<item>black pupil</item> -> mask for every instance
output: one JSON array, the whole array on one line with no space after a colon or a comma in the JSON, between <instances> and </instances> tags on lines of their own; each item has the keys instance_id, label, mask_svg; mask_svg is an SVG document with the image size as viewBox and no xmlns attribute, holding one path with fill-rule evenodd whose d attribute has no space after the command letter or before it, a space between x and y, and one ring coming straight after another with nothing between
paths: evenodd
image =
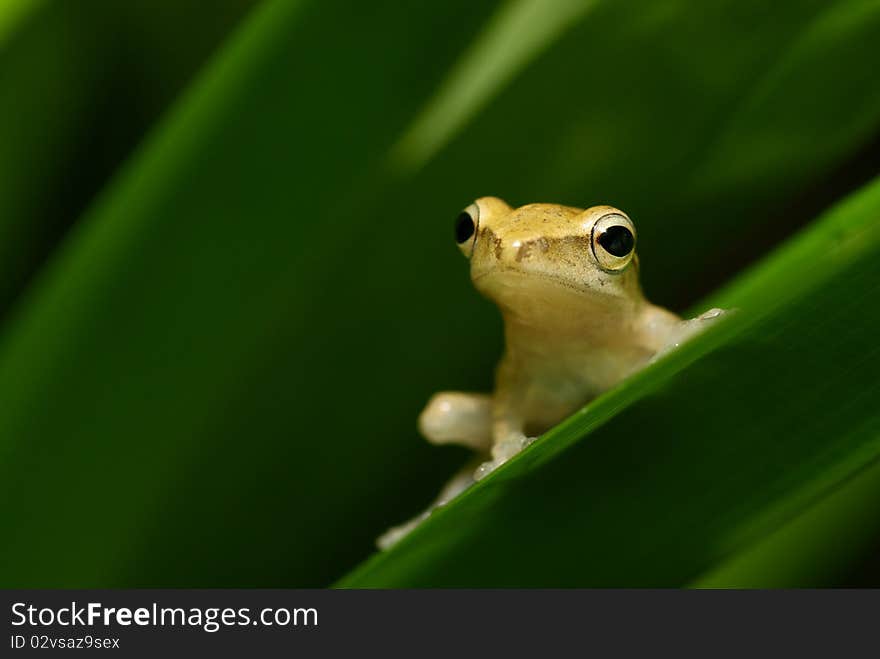
<instances>
[{"instance_id":1,"label":"black pupil","mask_svg":"<svg viewBox=\"0 0 880 659\"><path fill-rule=\"evenodd\" d=\"M599 244L609 253L618 257L625 257L633 250L634 244L634 237L630 230L624 226L618 225L614 225L605 230L598 238Z\"/></svg>"},{"instance_id":2,"label":"black pupil","mask_svg":"<svg viewBox=\"0 0 880 659\"><path fill-rule=\"evenodd\" d=\"M462 212L457 218L455 230L457 243L462 244L471 238L475 231L475 227L473 219L468 212Z\"/></svg>"}]
</instances>

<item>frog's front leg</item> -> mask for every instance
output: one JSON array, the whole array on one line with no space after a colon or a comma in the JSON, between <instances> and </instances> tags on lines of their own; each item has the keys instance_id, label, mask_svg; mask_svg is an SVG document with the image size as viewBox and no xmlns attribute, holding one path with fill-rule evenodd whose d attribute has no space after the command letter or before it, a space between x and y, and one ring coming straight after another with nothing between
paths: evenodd
<instances>
[{"instance_id":1,"label":"frog's front leg","mask_svg":"<svg viewBox=\"0 0 880 659\"><path fill-rule=\"evenodd\" d=\"M488 453L491 445L492 431L492 398L486 394L458 392L439 392L431 398L419 418L418 423L421 434L430 442L436 444L458 444L475 450L482 453Z\"/></svg>"},{"instance_id":2,"label":"frog's front leg","mask_svg":"<svg viewBox=\"0 0 880 659\"><path fill-rule=\"evenodd\" d=\"M658 332L656 338L660 341L652 358L651 362L657 361L695 335L703 331L723 317L732 312L717 308L713 308L692 319L680 320L670 314L668 315L676 320L667 323L662 332ZM648 328L654 328L650 324Z\"/></svg>"}]
</instances>

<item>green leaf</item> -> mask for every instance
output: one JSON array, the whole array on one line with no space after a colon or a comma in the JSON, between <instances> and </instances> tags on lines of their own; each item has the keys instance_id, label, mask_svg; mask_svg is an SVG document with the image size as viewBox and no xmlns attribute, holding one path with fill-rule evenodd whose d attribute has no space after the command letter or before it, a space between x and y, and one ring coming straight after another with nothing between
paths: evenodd
<instances>
[{"instance_id":1,"label":"green leaf","mask_svg":"<svg viewBox=\"0 0 880 659\"><path fill-rule=\"evenodd\" d=\"M54 2L42 0L5 0L0 5L0 229L0 316L4 313L74 221L156 119L256 0L216 0L211 4L211 20L204 20L204 3L193 0L159 3L150 0Z\"/></svg>"},{"instance_id":2,"label":"green leaf","mask_svg":"<svg viewBox=\"0 0 880 659\"><path fill-rule=\"evenodd\" d=\"M466 453L428 446L415 435L415 415L435 389L489 389L501 333L494 309L475 295L451 238L451 220L473 197L498 193L513 202L615 203L631 213L639 227L645 289L662 303L689 304L806 221L815 203L777 222L778 212L863 150L877 133L880 109L871 56L880 40L877 3L766 2L554 2L542 20L532 20L539 2L347 3L269 2L256 10L84 216L17 303L0 336L0 514L6 535L0 549L0 583L9 586L309 586L330 584L370 552L375 535L423 506ZM591 409L592 421L613 420L581 443L582 429L568 424L510 468L560 455L533 472L547 488L536 493L500 488L505 472L436 518L420 535L467 509L493 511L485 522L508 552L474 582L539 583L551 548L567 566L583 539L579 518L545 507L570 494L598 496L568 500L607 525L602 548L623 561L637 546L612 547L616 537L632 539L634 514L643 532L669 528L668 543L675 544L679 509L640 515L641 501L625 495L637 485L669 489L668 499L719 510L712 542L743 519L727 509L731 489L706 497L724 459L699 464L671 434L678 412L654 378L688 383L726 401L725 417L688 420L707 433L753 418L756 448L770 445L779 460L798 438L779 426L770 408L752 411L726 395L742 384L743 354L761 354L762 343L747 329L770 318L744 306L740 314ZM470 561L458 552L484 538L472 525L420 544L388 573L386 584L440 581L462 583ZM641 562L625 578L609 569L607 581L655 583L686 580L740 542L706 547L697 543ZM789 371L793 404L816 405L801 368ZM746 500L756 483L775 484L772 460L764 474L756 461L741 477ZM457 568L428 562L418 574L418 554L440 556L438 542L461 561ZM518 545L505 542L542 519L557 526ZM664 464L675 463L698 481L667 482ZM811 88L841 102L802 103ZM532 558L536 567L513 578L507 569ZM757 387L750 395L772 401L784 393ZM755 148L777 133L788 135L762 154ZM594 441L613 426L625 442ZM786 302L793 314L806 297ZM629 444L648 454L619 453ZM646 431L657 441L637 442Z\"/></svg>"},{"instance_id":3,"label":"green leaf","mask_svg":"<svg viewBox=\"0 0 880 659\"><path fill-rule=\"evenodd\" d=\"M0 512L9 533L1 548L3 584L73 585L175 583L228 584L326 584L362 557L370 535L388 513L384 506L353 511L352 501L389 502L397 496L391 489L374 495L388 460L413 426L408 414L380 429L369 412L397 399L402 378L387 368L381 387L339 383L353 359L382 358L376 336L390 345L398 331L366 295L355 257L367 268L371 254L347 255L363 226L363 201L382 191L364 174L397 135L491 7L486 3L458 0L426 13L417 7L274 3L257 12L174 114L80 224L25 297L6 328L0 349ZM341 322L331 316L339 310L321 281L334 272L350 272L351 284L340 291L349 306ZM431 466L431 451L414 441L400 463L421 455L422 474ZM101 522L83 532L82 505L100 511ZM329 418L346 419L349 431L320 436ZM345 48L326 48L328 34L345 35ZM460 454L451 451L437 465L448 470ZM57 557L57 538L66 537L64 558ZM360 532L360 546L339 539ZM414 490L424 497L432 486L427 481ZM419 475L400 471L398 484ZM206 538L219 550L205 552Z\"/></svg>"},{"instance_id":4,"label":"green leaf","mask_svg":"<svg viewBox=\"0 0 880 659\"><path fill-rule=\"evenodd\" d=\"M870 566L871 550L876 544L880 514L880 463L876 460L867 467L840 482L825 496L800 512L777 530L767 534L714 567L689 585L702 588L734 587L790 588L808 585L867 585L859 582L858 567Z\"/></svg>"},{"instance_id":5,"label":"green leaf","mask_svg":"<svg viewBox=\"0 0 880 659\"><path fill-rule=\"evenodd\" d=\"M875 341L880 312L871 302L880 280L880 184L880 179L838 207L712 301L737 310L718 325L603 396L547 434L525 452L442 508L391 550L378 555L339 583L348 587L510 586L677 586L689 583L724 559L775 531L779 526L880 461L880 409L870 404L880 393L880 354ZM739 584L730 569L705 581L708 586ZM821 569L798 573L796 584L822 577ZM750 571L753 586L769 584ZM874 467L872 489L879 488Z\"/></svg>"}]
</instances>

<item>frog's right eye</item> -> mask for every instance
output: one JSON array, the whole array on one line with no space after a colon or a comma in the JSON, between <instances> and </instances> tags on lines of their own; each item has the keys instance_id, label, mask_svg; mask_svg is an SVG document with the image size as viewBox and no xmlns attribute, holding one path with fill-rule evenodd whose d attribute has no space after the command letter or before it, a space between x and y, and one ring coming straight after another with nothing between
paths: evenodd
<instances>
[{"instance_id":1,"label":"frog's right eye","mask_svg":"<svg viewBox=\"0 0 880 659\"><path fill-rule=\"evenodd\" d=\"M474 245L479 224L479 207L475 204L471 204L459 214L456 221L455 228L455 237L461 251L468 257L471 255Z\"/></svg>"}]
</instances>

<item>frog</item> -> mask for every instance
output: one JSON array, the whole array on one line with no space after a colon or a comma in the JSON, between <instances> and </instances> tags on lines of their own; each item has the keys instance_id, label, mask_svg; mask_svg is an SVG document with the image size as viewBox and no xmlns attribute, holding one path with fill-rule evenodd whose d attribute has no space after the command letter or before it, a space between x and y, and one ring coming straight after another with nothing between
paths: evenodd
<instances>
[{"instance_id":1,"label":"frog","mask_svg":"<svg viewBox=\"0 0 880 659\"><path fill-rule=\"evenodd\" d=\"M725 312L714 307L690 321L647 300L640 285L636 227L628 214L610 205L597 205L583 209L550 203L534 203L514 208L499 197L481 197L462 210L455 220L455 242L469 262L472 286L497 306L504 322L504 350L496 371L492 393L443 391L433 394L418 418L418 430L431 444L458 444L473 450L476 457L453 476L430 507L418 517L385 533L377 543L384 549L394 544L435 510L527 448L535 439L597 397L721 317Z\"/></svg>"}]
</instances>

